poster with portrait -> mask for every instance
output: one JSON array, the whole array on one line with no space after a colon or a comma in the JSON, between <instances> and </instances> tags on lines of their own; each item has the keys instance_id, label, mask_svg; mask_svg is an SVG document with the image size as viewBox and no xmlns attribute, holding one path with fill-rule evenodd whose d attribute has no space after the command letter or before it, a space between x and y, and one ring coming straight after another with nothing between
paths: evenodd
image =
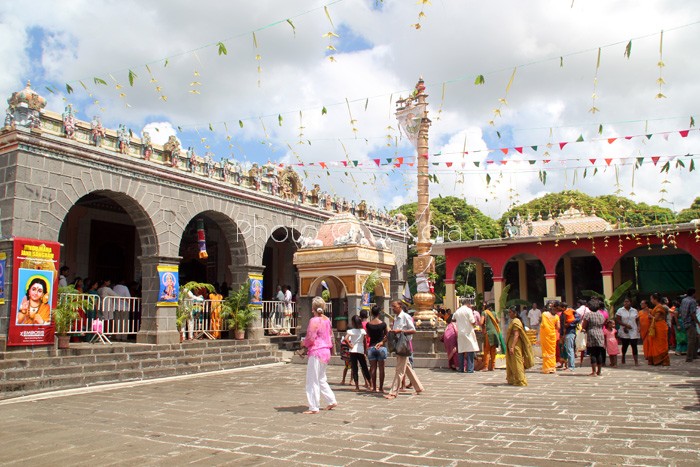
<instances>
[{"instance_id":1,"label":"poster with portrait","mask_svg":"<svg viewBox=\"0 0 700 467\"><path fill-rule=\"evenodd\" d=\"M60 248L60 243L24 238L15 238L13 248L13 278L11 314L8 330L7 346L22 346L51 345L54 340L54 327L52 317L52 311L56 305L58 284L58 275Z\"/></svg>"},{"instance_id":2,"label":"poster with portrait","mask_svg":"<svg viewBox=\"0 0 700 467\"><path fill-rule=\"evenodd\" d=\"M263 276L259 274L249 274L249 284L250 288L249 292L250 296L250 305L257 305L261 306L263 298Z\"/></svg>"},{"instance_id":3,"label":"poster with portrait","mask_svg":"<svg viewBox=\"0 0 700 467\"><path fill-rule=\"evenodd\" d=\"M371 300L371 293L369 292L363 291L362 294L362 305L361 305L363 309L368 309L370 308Z\"/></svg>"},{"instance_id":4,"label":"poster with portrait","mask_svg":"<svg viewBox=\"0 0 700 467\"><path fill-rule=\"evenodd\" d=\"M162 265L157 267L159 279L159 289L157 306L163 306L176 307L178 306L179 284L179 269L177 265Z\"/></svg>"},{"instance_id":5,"label":"poster with portrait","mask_svg":"<svg viewBox=\"0 0 700 467\"><path fill-rule=\"evenodd\" d=\"M0 304L5 304L5 277L6 259L6 255L4 252L0 252Z\"/></svg>"}]
</instances>

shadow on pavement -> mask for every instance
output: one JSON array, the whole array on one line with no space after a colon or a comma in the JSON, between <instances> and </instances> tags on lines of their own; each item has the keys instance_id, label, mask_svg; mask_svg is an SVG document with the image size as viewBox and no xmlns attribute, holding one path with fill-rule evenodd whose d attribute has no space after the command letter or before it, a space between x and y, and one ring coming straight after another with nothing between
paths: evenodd
<instances>
[{"instance_id":1,"label":"shadow on pavement","mask_svg":"<svg viewBox=\"0 0 700 467\"><path fill-rule=\"evenodd\" d=\"M298 413L300 414L309 408L308 407L303 405L301 406L277 407L273 407L277 412L281 412Z\"/></svg>"}]
</instances>

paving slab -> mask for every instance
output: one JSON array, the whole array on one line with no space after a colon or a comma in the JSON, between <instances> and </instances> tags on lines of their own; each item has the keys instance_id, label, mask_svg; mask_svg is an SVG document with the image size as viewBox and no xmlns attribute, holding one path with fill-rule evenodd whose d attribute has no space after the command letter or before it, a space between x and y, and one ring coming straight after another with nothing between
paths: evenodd
<instances>
[{"instance_id":1,"label":"paving slab","mask_svg":"<svg viewBox=\"0 0 700 467\"><path fill-rule=\"evenodd\" d=\"M0 465L143 465L147 466L200 465L288 466L305 465L446 465L486 464L547 466L562 465L700 465L700 362L688 364L674 357L671 368L635 367L604 369L602 378L588 377L586 368L558 375L542 375L535 370L528 372L529 386L518 389L504 384L504 370L463 375L446 370L416 369L427 391L420 395L407 391L391 402L374 393L353 392L349 386L338 386L343 368L330 366L327 372L340 407L311 416L301 414L306 408L304 386L306 366L298 364L272 364L216 372L53 392L0 401ZM41 442L28 443L27 433Z\"/></svg>"}]
</instances>

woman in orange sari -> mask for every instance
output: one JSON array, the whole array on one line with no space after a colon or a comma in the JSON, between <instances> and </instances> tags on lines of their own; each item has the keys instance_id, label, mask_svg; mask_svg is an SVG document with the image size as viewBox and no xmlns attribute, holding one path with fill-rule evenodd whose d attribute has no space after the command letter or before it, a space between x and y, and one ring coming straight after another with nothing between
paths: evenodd
<instances>
[{"instance_id":1,"label":"woman in orange sari","mask_svg":"<svg viewBox=\"0 0 700 467\"><path fill-rule=\"evenodd\" d=\"M651 310L648 306L647 300L640 300L640 308L638 312L638 316L640 336L642 340L643 346L643 352L645 357L650 354L650 349L649 344L650 342L647 338L652 318L651 314Z\"/></svg>"},{"instance_id":2,"label":"woman in orange sari","mask_svg":"<svg viewBox=\"0 0 700 467\"><path fill-rule=\"evenodd\" d=\"M543 362L542 367L542 373L547 374L551 374L556 373L556 350L558 338L558 334L560 327L560 321L556 314L551 303L547 309L541 316L540 333L539 338Z\"/></svg>"},{"instance_id":3,"label":"woman in orange sari","mask_svg":"<svg viewBox=\"0 0 700 467\"><path fill-rule=\"evenodd\" d=\"M670 361L668 350L668 327L666 319L668 311L668 308L663 305L659 293L653 293L650 298L653 308L649 314L650 320L648 329L644 343L644 355L647 360L649 365L655 365L670 366Z\"/></svg>"}]
</instances>

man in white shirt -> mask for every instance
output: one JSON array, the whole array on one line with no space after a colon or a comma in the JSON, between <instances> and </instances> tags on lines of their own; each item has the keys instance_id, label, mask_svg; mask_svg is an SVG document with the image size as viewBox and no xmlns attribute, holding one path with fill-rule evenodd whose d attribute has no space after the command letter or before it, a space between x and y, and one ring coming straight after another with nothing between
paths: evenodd
<instances>
[{"instance_id":1,"label":"man in white shirt","mask_svg":"<svg viewBox=\"0 0 700 467\"><path fill-rule=\"evenodd\" d=\"M69 272L69 267L67 266L62 266L60 269L59 283L59 287L65 287L68 285L67 276Z\"/></svg>"},{"instance_id":2,"label":"man in white shirt","mask_svg":"<svg viewBox=\"0 0 700 467\"><path fill-rule=\"evenodd\" d=\"M590 314L590 310L587 305L587 301L584 299L579 299L577 303L578 307L575 311L576 317L582 321L589 312Z\"/></svg>"},{"instance_id":3,"label":"man in white shirt","mask_svg":"<svg viewBox=\"0 0 700 467\"><path fill-rule=\"evenodd\" d=\"M474 362L475 354L479 351L479 347L474 328L476 320L472 309L468 307L466 298L462 298L460 301L461 306L455 312L451 318L456 321L458 342L458 361L459 365L458 372L465 372L464 366L465 354L467 359L467 366L466 373L474 373Z\"/></svg>"},{"instance_id":4,"label":"man in white shirt","mask_svg":"<svg viewBox=\"0 0 700 467\"><path fill-rule=\"evenodd\" d=\"M638 359L638 354L637 343L640 336L638 325L638 312L635 308L631 307L631 302L629 298L624 298L623 307L618 309L615 315L615 321L619 328L618 335L622 342L622 350L621 354L622 364L625 364L626 351L630 345L632 348L632 353L635 364L635 366L639 366Z\"/></svg>"},{"instance_id":5,"label":"man in white shirt","mask_svg":"<svg viewBox=\"0 0 700 467\"><path fill-rule=\"evenodd\" d=\"M536 331L536 335L539 336L539 332L540 328L542 312L538 307L537 303L533 303L531 308L528 312L528 318L529 328Z\"/></svg>"},{"instance_id":6,"label":"man in white shirt","mask_svg":"<svg viewBox=\"0 0 700 467\"><path fill-rule=\"evenodd\" d=\"M530 328L528 316L528 311L526 307L527 306L522 306L522 308L520 312L520 318L525 328Z\"/></svg>"},{"instance_id":7,"label":"man in white shirt","mask_svg":"<svg viewBox=\"0 0 700 467\"><path fill-rule=\"evenodd\" d=\"M293 311L292 302L293 295L292 297L291 287L288 285L286 285L284 295L284 318L282 328L279 335L288 335L290 334Z\"/></svg>"}]
</instances>

